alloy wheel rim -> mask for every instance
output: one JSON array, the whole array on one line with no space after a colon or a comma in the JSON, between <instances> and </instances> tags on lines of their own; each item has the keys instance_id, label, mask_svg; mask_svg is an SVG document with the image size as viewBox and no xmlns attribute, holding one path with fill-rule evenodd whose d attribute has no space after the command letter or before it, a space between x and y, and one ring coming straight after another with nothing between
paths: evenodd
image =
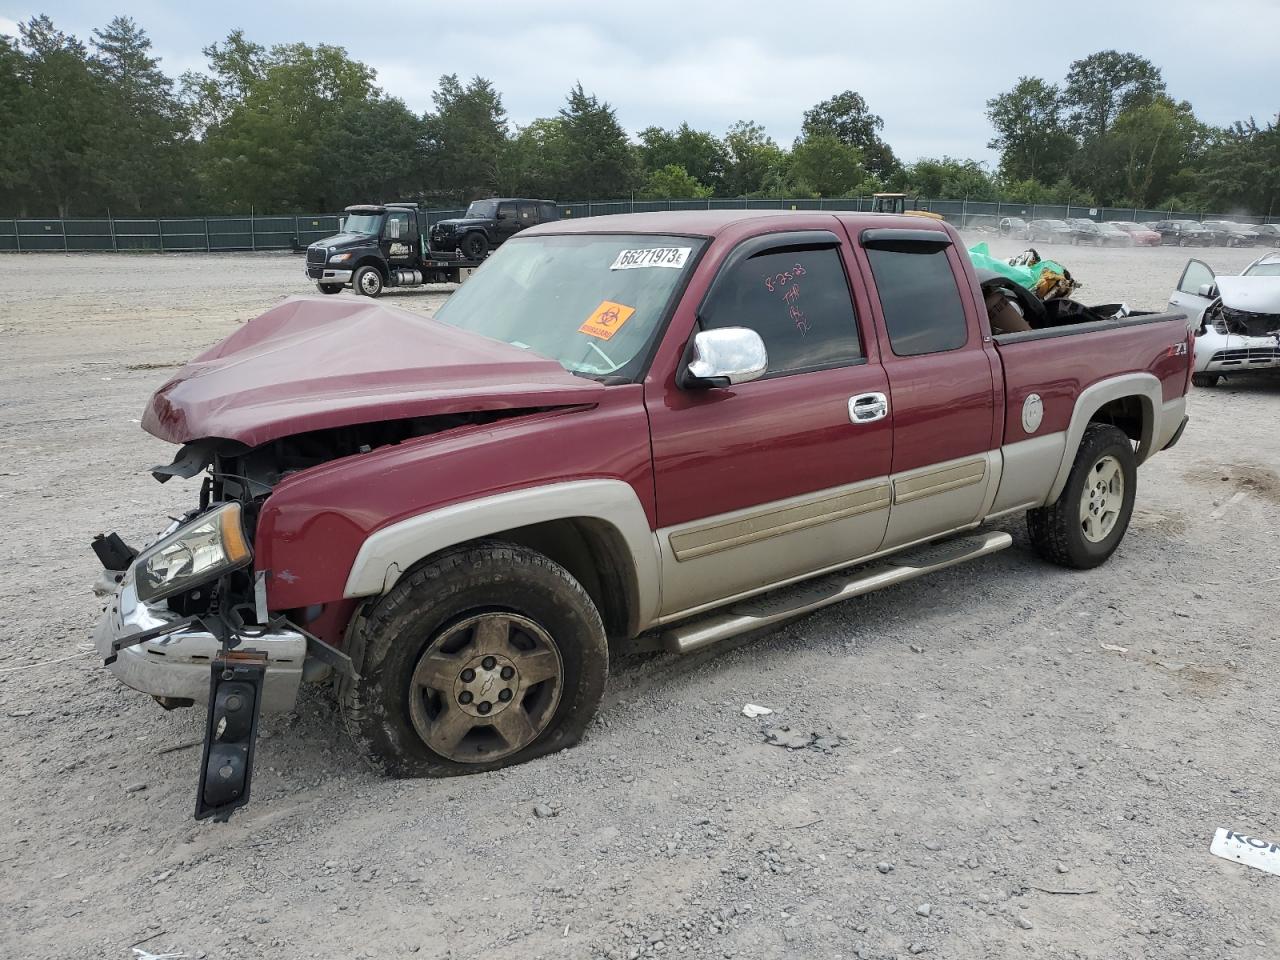
<instances>
[{"instance_id":1,"label":"alloy wheel rim","mask_svg":"<svg viewBox=\"0 0 1280 960\"><path fill-rule=\"evenodd\" d=\"M435 753L459 763L483 763L506 757L532 744L547 727L558 706L563 688L563 662L557 646L548 632L531 619L501 610L469 616L442 630L421 654L410 681L410 719L418 735Z\"/></svg>"},{"instance_id":2,"label":"alloy wheel rim","mask_svg":"<svg viewBox=\"0 0 1280 960\"><path fill-rule=\"evenodd\" d=\"M1119 519L1125 494L1123 470L1118 460L1113 456L1107 455L1098 460L1088 473L1081 495L1079 517L1083 535L1090 543L1101 543L1112 533Z\"/></svg>"},{"instance_id":3,"label":"alloy wheel rim","mask_svg":"<svg viewBox=\"0 0 1280 960\"><path fill-rule=\"evenodd\" d=\"M380 280L375 272L370 271L364 274L361 279L361 286L363 291L367 294L375 293L380 288Z\"/></svg>"}]
</instances>

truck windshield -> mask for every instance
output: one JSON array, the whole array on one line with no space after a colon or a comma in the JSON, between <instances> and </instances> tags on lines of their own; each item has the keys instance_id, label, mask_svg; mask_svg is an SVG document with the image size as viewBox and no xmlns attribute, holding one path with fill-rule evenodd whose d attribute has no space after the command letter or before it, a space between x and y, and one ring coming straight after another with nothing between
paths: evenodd
<instances>
[{"instance_id":1,"label":"truck windshield","mask_svg":"<svg viewBox=\"0 0 1280 960\"><path fill-rule=\"evenodd\" d=\"M352 214L347 217L344 227L344 232L365 235L380 235L382 215L378 214Z\"/></svg>"},{"instance_id":2,"label":"truck windshield","mask_svg":"<svg viewBox=\"0 0 1280 960\"><path fill-rule=\"evenodd\" d=\"M650 235L549 235L517 238L502 246L435 314L437 320L474 333L524 348L556 361L576 375L634 380L639 376L651 342L704 241L692 238Z\"/></svg>"},{"instance_id":3,"label":"truck windshield","mask_svg":"<svg viewBox=\"0 0 1280 960\"><path fill-rule=\"evenodd\" d=\"M472 202L467 209L465 216L468 218L482 218L493 219L496 215L496 200L481 200Z\"/></svg>"}]
</instances>

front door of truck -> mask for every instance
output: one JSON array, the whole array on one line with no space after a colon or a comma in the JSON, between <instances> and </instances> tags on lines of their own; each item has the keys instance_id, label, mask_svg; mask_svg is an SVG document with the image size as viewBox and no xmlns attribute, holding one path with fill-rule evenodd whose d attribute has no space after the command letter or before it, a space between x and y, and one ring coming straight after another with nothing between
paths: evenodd
<instances>
[{"instance_id":1,"label":"front door of truck","mask_svg":"<svg viewBox=\"0 0 1280 960\"><path fill-rule=\"evenodd\" d=\"M659 542L663 553L663 615L671 615L858 559L878 549L888 519L891 421L878 406L889 389L874 337L866 335L864 294L850 295L847 245L832 232L815 230L750 238L730 251L697 308L695 329L746 327L759 333L770 355L766 374L759 380L725 388L682 388L670 368L663 380L646 380L646 400L651 426Z\"/></svg>"},{"instance_id":2,"label":"front door of truck","mask_svg":"<svg viewBox=\"0 0 1280 960\"><path fill-rule=\"evenodd\" d=\"M416 261L418 238L415 213L407 210L397 210L388 213L384 227L382 243L384 253L390 266L395 267L412 266Z\"/></svg>"},{"instance_id":3,"label":"front door of truck","mask_svg":"<svg viewBox=\"0 0 1280 960\"><path fill-rule=\"evenodd\" d=\"M883 547L890 548L934 536L971 524L979 519L989 488L997 480L993 455L996 408L993 360L984 342L984 330L957 251L947 234L938 231L875 229L863 231L859 240L876 288L875 316L890 387L890 405L894 424L892 466L894 501Z\"/></svg>"}]
</instances>

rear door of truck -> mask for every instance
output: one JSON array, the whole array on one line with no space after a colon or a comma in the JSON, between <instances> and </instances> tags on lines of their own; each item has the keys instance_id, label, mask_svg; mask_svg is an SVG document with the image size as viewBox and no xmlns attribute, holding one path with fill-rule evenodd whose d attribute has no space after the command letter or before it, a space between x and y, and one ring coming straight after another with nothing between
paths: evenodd
<instances>
[{"instance_id":1,"label":"rear door of truck","mask_svg":"<svg viewBox=\"0 0 1280 960\"><path fill-rule=\"evenodd\" d=\"M885 227L862 229L854 239L862 268L872 290L873 317L890 386L890 408L894 426L891 474L894 496L884 548L898 546L971 525L981 519L989 489L996 479L995 455L998 394L997 360L986 336L961 257L968 257L943 227L911 229Z\"/></svg>"}]
</instances>

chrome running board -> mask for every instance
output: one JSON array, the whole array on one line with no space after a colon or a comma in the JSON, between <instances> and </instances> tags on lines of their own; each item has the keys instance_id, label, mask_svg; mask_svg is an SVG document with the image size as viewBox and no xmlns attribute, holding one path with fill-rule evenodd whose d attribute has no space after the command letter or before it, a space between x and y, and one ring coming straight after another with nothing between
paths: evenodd
<instances>
[{"instance_id":1,"label":"chrome running board","mask_svg":"<svg viewBox=\"0 0 1280 960\"><path fill-rule=\"evenodd\" d=\"M987 532L943 541L907 550L871 565L821 577L733 604L725 610L667 628L662 634L663 646L671 653L688 653L740 634L768 627L842 601L904 582L1005 549L1012 544L1012 536L1005 532Z\"/></svg>"}]
</instances>

